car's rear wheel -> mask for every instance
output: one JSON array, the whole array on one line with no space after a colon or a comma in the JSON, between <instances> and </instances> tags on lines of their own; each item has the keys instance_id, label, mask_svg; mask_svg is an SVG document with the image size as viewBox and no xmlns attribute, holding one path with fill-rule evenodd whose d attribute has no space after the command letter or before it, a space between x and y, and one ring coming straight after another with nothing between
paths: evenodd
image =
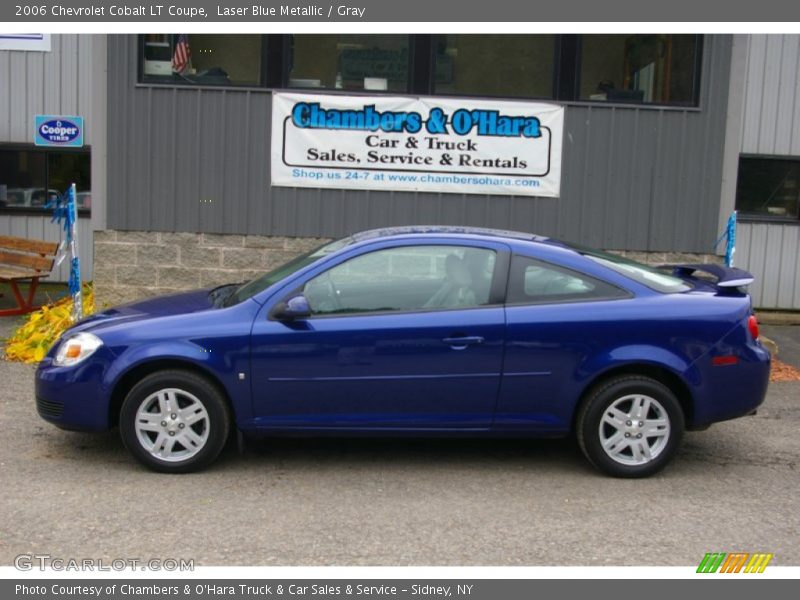
<instances>
[{"instance_id":1,"label":"car's rear wheel","mask_svg":"<svg viewBox=\"0 0 800 600\"><path fill-rule=\"evenodd\" d=\"M631 375L617 377L606 382L593 390L581 406L576 425L577 438L582 451L594 466L613 476L634 478L648 476L662 469L671 459L677 449L685 427L683 411L673 392L663 384L649 377Z\"/></svg>"},{"instance_id":2,"label":"car's rear wheel","mask_svg":"<svg viewBox=\"0 0 800 600\"><path fill-rule=\"evenodd\" d=\"M225 444L230 428L230 418L227 402L218 389L205 378L187 371L166 370L154 373L144 378L131 389L123 403L120 415L120 429L123 442L136 459L150 468L160 472L181 473L196 471L206 467L218 456Z\"/></svg>"}]
</instances>

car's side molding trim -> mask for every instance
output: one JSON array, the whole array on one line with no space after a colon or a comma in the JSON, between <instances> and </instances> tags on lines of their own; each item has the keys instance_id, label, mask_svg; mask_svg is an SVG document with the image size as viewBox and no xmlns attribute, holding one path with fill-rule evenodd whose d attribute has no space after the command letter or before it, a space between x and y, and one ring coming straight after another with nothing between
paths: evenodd
<instances>
[{"instance_id":1,"label":"car's side molding trim","mask_svg":"<svg viewBox=\"0 0 800 600\"><path fill-rule=\"evenodd\" d=\"M282 382L308 382L331 381L380 381L403 380L432 380L451 379L474 378L488 378L499 377L501 373L458 373L454 374L430 375L427 374L411 375L362 376L328 377L272 377L268 378L269 381Z\"/></svg>"},{"instance_id":2,"label":"car's side molding trim","mask_svg":"<svg viewBox=\"0 0 800 600\"><path fill-rule=\"evenodd\" d=\"M529 372L509 372L503 373L503 377L514 377L537 376L547 376L552 375L552 371L531 371Z\"/></svg>"}]
</instances>

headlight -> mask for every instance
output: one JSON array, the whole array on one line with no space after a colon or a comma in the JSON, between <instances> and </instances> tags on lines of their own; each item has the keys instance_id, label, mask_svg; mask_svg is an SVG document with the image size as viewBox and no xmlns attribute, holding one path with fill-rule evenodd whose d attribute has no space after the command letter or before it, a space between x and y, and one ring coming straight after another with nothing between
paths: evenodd
<instances>
[{"instance_id":1,"label":"headlight","mask_svg":"<svg viewBox=\"0 0 800 600\"><path fill-rule=\"evenodd\" d=\"M103 343L101 339L90 333L82 332L61 341L53 363L57 366L71 366L81 362L93 354Z\"/></svg>"}]
</instances>

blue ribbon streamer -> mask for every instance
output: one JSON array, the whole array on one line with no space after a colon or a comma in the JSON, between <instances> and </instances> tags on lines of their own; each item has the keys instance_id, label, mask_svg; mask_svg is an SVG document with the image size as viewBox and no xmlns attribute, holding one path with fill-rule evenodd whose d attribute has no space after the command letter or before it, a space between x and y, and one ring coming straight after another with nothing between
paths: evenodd
<instances>
[{"instance_id":1,"label":"blue ribbon streamer","mask_svg":"<svg viewBox=\"0 0 800 600\"><path fill-rule=\"evenodd\" d=\"M726 229L716 241L713 246L715 250L719 244L723 239L727 238L725 256L724 261L726 266L732 266L733 260L733 255L735 251L737 216L737 212L733 211L728 219Z\"/></svg>"},{"instance_id":2,"label":"blue ribbon streamer","mask_svg":"<svg viewBox=\"0 0 800 600\"><path fill-rule=\"evenodd\" d=\"M64 194L60 194L45 204L45 208L53 208L53 215L51 221L62 225L65 232L65 239L66 245L71 247L73 240L72 231L77 218L76 200L74 196L72 185ZM80 271L80 264L79 257L73 253L70 263L70 271L68 285L70 295L76 300L81 292ZM66 247L61 251L66 252Z\"/></svg>"},{"instance_id":3,"label":"blue ribbon streamer","mask_svg":"<svg viewBox=\"0 0 800 600\"><path fill-rule=\"evenodd\" d=\"M69 280L69 292L73 297L77 294L79 294L81 289L79 271L79 257L73 257L71 263L70 273Z\"/></svg>"},{"instance_id":4,"label":"blue ribbon streamer","mask_svg":"<svg viewBox=\"0 0 800 600\"><path fill-rule=\"evenodd\" d=\"M71 195L71 187L63 194L58 194L54 199L48 200L44 207L46 209L53 208L53 215L50 222L61 224L65 232L66 243L72 242L72 226L75 222L76 217L75 204L74 200L70 203Z\"/></svg>"}]
</instances>

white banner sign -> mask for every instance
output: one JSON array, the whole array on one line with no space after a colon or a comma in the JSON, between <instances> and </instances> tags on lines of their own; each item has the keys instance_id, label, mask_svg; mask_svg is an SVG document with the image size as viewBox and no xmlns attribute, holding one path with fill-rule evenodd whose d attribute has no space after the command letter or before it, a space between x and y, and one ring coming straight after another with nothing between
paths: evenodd
<instances>
[{"instance_id":1,"label":"white banner sign","mask_svg":"<svg viewBox=\"0 0 800 600\"><path fill-rule=\"evenodd\" d=\"M30 51L49 52L51 48L50 34L0 34L0 50L15 50Z\"/></svg>"},{"instance_id":2,"label":"white banner sign","mask_svg":"<svg viewBox=\"0 0 800 600\"><path fill-rule=\"evenodd\" d=\"M558 197L560 185L564 108L552 104L462 99L290 94L278 93L273 96L272 135L272 184L282 186L522 195Z\"/></svg>"}]
</instances>

